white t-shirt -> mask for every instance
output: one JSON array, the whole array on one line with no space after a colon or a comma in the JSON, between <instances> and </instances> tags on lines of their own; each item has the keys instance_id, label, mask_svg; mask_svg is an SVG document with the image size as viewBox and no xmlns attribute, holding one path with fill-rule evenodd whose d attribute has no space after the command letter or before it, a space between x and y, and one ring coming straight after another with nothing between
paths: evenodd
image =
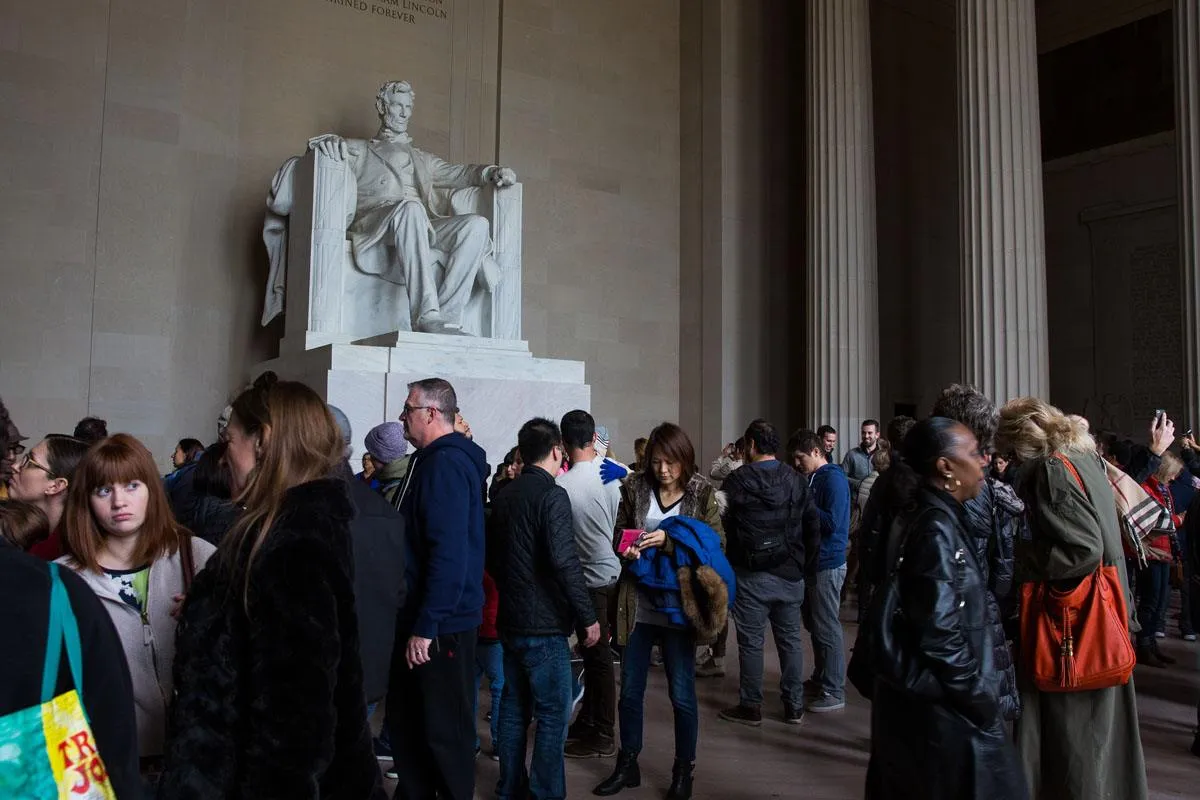
<instances>
[{"instance_id":1,"label":"white t-shirt","mask_svg":"<svg viewBox=\"0 0 1200 800\"><path fill-rule=\"evenodd\" d=\"M682 496L673 504L665 508L661 505L657 490L653 490L650 497L650 501L643 530L650 531L655 531L665 519L679 515L682 500ZM647 594L639 589L636 622L666 627L672 627L666 615L654 610L653 601Z\"/></svg>"}]
</instances>

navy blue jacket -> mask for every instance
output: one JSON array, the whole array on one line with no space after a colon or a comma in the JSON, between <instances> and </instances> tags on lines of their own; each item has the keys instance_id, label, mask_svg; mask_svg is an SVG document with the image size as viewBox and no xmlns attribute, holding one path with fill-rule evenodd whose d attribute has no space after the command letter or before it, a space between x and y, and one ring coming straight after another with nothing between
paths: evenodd
<instances>
[{"instance_id":1,"label":"navy blue jacket","mask_svg":"<svg viewBox=\"0 0 1200 800\"><path fill-rule=\"evenodd\" d=\"M400 632L429 639L476 629L481 624L484 601L483 578L485 551L483 486L488 474L485 450L455 431L437 439L415 455L405 484L399 495L399 509L405 520L407 602L401 617Z\"/></svg>"},{"instance_id":2,"label":"navy blue jacket","mask_svg":"<svg viewBox=\"0 0 1200 800\"><path fill-rule=\"evenodd\" d=\"M816 570L821 571L838 568L846 564L846 553L848 545L850 514L850 499L849 482L842 468L835 464L827 464L814 472L811 481L813 503L820 521L821 541Z\"/></svg>"}]
</instances>

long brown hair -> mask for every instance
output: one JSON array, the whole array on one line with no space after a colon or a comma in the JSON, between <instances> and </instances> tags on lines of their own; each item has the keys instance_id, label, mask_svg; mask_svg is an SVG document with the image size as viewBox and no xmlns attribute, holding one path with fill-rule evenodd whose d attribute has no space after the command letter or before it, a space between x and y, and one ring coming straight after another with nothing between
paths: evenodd
<instances>
[{"instance_id":1,"label":"long brown hair","mask_svg":"<svg viewBox=\"0 0 1200 800\"><path fill-rule=\"evenodd\" d=\"M90 506L90 498L97 488L139 481L146 486L148 493L146 514L133 555L135 564L148 564L177 551L185 531L174 519L152 455L142 443L129 434L116 434L93 445L75 468L69 487L65 513L65 550L79 565L96 572L101 572L98 556L107 534L97 522Z\"/></svg>"},{"instance_id":2,"label":"long brown hair","mask_svg":"<svg viewBox=\"0 0 1200 800\"><path fill-rule=\"evenodd\" d=\"M238 499L246 507L244 512L220 544L220 562L232 575L244 569L243 603L248 606L251 566L278 517L286 492L299 485L330 476L344 458L345 446L341 435L326 405L312 389L302 383L286 381L261 381L234 400L230 423L260 437L260 450L255 467ZM243 559L247 542L251 542L248 555Z\"/></svg>"}]
</instances>

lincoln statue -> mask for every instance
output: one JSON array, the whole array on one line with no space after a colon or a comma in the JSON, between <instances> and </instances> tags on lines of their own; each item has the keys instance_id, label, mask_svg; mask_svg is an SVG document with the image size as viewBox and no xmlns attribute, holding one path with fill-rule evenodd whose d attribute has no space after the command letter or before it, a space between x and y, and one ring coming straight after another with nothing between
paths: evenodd
<instances>
[{"instance_id":1,"label":"lincoln statue","mask_svg":"<svg viewBox=\"0 0 1200 800\"><path fill-rule=\"evenodd\" d=\"M406 287L412 330L429 333L462 333L464 310L478 284L488 284L481 272L492 249L488 220L477 214L453 214L446 190L491 184L500 189L516 183L516 173L507 167L453 164L415 147L407 130L413 113L415 94L408 81L386 82L377 93L376 106L380 121L379 132L370 140L350 139L331 133L312 138L308 146L328 158L347 163L356 182L356 201L352 220L347 230L355 264L360 271ZM283 305L273 300L269 289L267 315ZM282 274L271 285L282 288Z\"/></svg>"}]
</instances>

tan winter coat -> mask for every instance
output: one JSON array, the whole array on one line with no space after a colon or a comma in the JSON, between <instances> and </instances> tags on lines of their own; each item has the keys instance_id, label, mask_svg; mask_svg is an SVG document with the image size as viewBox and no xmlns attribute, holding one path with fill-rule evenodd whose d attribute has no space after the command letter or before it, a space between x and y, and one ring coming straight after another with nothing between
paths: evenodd
<instances>
[{"instance_id":1,"label":"tan winter coat","mask_svg":"<svg viewBox=\"0 0 1200 800\"><path fill-rule=\"evenodd\" d=\"M722 550L725 550L725 537L721 517L721 494L698 473L687 484L680 505L679 515L700 520L713 529L721 538ZM623 483L614 534L614 551L619 546L622 531L626 529L643 529L648 514L652 489L641 473L634 473ZM638 597L637 583L624 569L618 587L617 617L614 626L618 645L625 645L636 622ZM703 644L715 641L715 636L707 636L697 642Z\"/></svg>"}]
</instances>

